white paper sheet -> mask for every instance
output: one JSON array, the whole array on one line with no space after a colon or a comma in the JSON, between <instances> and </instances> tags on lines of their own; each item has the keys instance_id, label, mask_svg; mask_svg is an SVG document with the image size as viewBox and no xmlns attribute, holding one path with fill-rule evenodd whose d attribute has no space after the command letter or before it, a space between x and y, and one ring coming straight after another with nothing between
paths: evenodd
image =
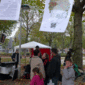
<instances>
[{"instance_id":1,"label":"white paper sheet","mask_svg":"<svg viewBox=\"0 0 85 85\"><path fill-rule=\"evenodd\" d=\"M0 20L19 20L20 9L21 7L21 0L1 0L0 3Z\"/></svg>"},{"instance_id":2,"label":"white paper sheet","mask_svg":"<svg viewBox=\"0 0 85 85\"><path fill-rule=\"evenodd\" d=\"M68 24L71 13L74 0L46 0L46 3L44 11L43 19L41 24L40 31L53 32L65 32L66 29ZM49 3L52 2L53 1L57 4L52 8L54 9L49 10Z\"/></svg>"}]
</instances>

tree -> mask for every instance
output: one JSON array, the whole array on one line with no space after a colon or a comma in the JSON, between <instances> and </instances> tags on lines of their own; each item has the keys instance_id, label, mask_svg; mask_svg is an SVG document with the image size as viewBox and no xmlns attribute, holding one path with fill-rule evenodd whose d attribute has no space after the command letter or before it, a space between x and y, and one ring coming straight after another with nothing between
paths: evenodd
<instances>
[{"instance_id":1,"label":"tree","mask_svg":"<svg viewBox=\"0 0 85 85\"><path fill-rule=\"evenodd\" d=\"M2 45L3 48L6 49L7 49L8 44L9 40L10 39L6 39L4 43Z\"/></svg>"},{"instance_id":2,"label":"tree","mask_svg":"<svg viewBox=\"0 0 85 85\"><path fill-rule=\"evenodd\" d=\"M83 42L82 45L83 49L85 49L85 30L84 26L85 28L85 23L84 21L83 27L83 31L82 42Z\"/></svg>"},{"instance_id":3,"label":"tree","mask_svg":"<svg viewBox=\"0 0 85 85\"><path fill-rule=\"evenodd\" d=\"M66 34L69 36L70 40L69 44L68 44L70 49L71 47L72 49L74 35L74 14L73 11L70 17L70 18L67 29L66 30Z\"/></svg>"},{"instance_id":4,"label":"tree","mask_svg":"<svg viewBox=\"0 0 85 85\"><path fill-rule=\"evenodd\" d=\"M12 31L15 27L16 25L16 21L12 21L0 20L0 32L3 33L1 32L8 34L6 35L10 35Z\"/></svg>"},{"instance_id":5,"label":"tree","mask_svg":"<svg viewBox=\"0 0 85 85\"><path fill-rule=\"evenodd\" d=\"M73 5L74 19L74 35L73 48L74 52L73 59L74 63L76 63L79 67L83 68L82 61L83 60L82 57L82 16L85 10L84 5L85 7L85 0L75 0L74 7Z\"/></svg>"},{"instance_id":6,"label":"tree","mask_svg":"<svg viewBox=\"0 0 85 85\"><path fill-rule=\"evenodd\" d=\"M29 4L30 8L30 11L23 11L22 16L21 15L23 22L23 27L26 32L26 36L25 40L26 38L25 43L29 42L28 41L28 38L29 34L32 29L32 27L38 20L41 16L40 16L43 12L42 8L43 10L44 8L44 3L41 3L45 1L44 0L40 1L42 0L35 0L37 1L33 0L28 0L30 1L26 0L22 0L22 4Z\"/></svg>"},{"instance_id":7,"label":"tree","mask_svg":"<svg viewBox=\"0 0 85 85\"><path fill-rule=\"evenodd\" d=\"M18 30L15 35L14 40L14 45L19 45L19 32L21 31ZM22 32L21 35L22 33L21 41L22 39L21 44L24 44L26 39L26 32L22 27Z\"/></svg>"},{"instance_id":8,"label":"tree","mask_svg":"<svg viewBox=\"0 0 85 85\"><path fill-rule=\"evenodd\" d=\"M74 19L74 35L73 46L72 47L74 51L73 59L74 63L75 63L80 67L82 68L82 16L84 12L85 8L84 5L85 7L85 0L75 0L74 7L73 5ZM41 7L45 7L40 5L42 1L43 4L44 0L40 1L42 0L25 0L25 4L27 1L32 7L35 3L35 8L45 9ZM42 13L41 12L43 13L43 11L39 10L42 11L38 13ZM52 41L51 39L50 41ZM32 3L29 3L30 2Z\"/></svg>"},{"instance_id":9,"label":"tree","mask_svg":"<svg viewBox=\"0 0 85 85\"><path fill-rule=\"evenodd\" d=\"M30 41L35 41L46 44L52 47L57 47L61 49L63 48L64 50L65 47L69 47L69 45L68 45L70 41L69 37L70 39L70 37L66 36L64 33L63 36L60 34L62 33L50 33L39 31L42 19L40 19L37 23L33 25L33 29L30 33L30 37L29 35L30 39ZM62 39L63 37L64 42L62 44Z\"/></svg>"}]
</instances>

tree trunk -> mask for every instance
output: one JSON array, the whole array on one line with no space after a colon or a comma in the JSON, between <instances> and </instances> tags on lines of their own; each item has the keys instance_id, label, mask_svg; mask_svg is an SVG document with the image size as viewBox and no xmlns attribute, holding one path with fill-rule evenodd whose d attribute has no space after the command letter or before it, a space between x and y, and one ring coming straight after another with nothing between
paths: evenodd
<instances>
[{"instance_id":1,"label":"tree trunk","mask_svg":"<svg viewBox=\"0 0 85 85\"><path fill-rule=\"evenodd\" d=\"M70 34L70 41L69 48L72 48L72 44L73 40L72 36Z\"/></svg>"},{"instance_id":2,"label":"tree trunk","mask_svg":"<svg viewBox=\"0 0 85 85\"><path fill-rule=\"evenodd\" d=\"M52 44L52 39L50 38L49 42L49 46L53 45Z\"/></svg>"},{"instance_id":3,"label":"tree trunk","mask_svg":"<svg viewBox=\"0 0 85 85\"><path fill-rule=\"evenodd\" d=\"M28 41L28 29L27 27L26 38L25 43L29 42Z\"/></svg>"},{"instance_id":4,"label":"tree trunk","mask_svg":"<svg viewBox=\"0 0 85 85\"><path fill-rule=\"evenodd\" d=\"M82 11L81 6L80 8L78 2L76 2L76 7L79 7L79 9L74 11L75 15L74 16L74 36L73 49L74 50L73 61L75 63L82 69L83 68L82 57Z\"/></svg>"}]
</instances>

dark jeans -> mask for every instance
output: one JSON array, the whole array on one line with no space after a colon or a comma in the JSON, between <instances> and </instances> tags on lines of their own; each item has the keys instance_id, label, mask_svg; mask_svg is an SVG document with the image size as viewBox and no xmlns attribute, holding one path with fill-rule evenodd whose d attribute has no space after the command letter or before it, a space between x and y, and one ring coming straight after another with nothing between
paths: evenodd
<instances>
[{"instance_id":1,"label":"dark jeans","mask_svg":"<svg viewBox=\"0 0 85 85\"><path fill-rule=\"evenodd\" d=\"M53 81L54 85L58 85L58 80L60 79L56 77L52 77L52 83Z\"/></svg>"},{"instance_id":2,"label":"dark jeans","mask_svg":"<svg viewBox=\"0 0 85 85\"><path fill-rule=\"evenodd\" d=\"M46 84L49 83L49 78L47 76L44 81L44 85L48 85Z\"/></svg>"},{"instance_id":3,"label":"dark jeans","mask_svg":"<svg viewBox=\"0 0 85 85\"><path fill-rule=\"evenodd\" d=\"M18 64L16 61L15 66L16 69L18 65Z\"/></svg>"}]
</instances>

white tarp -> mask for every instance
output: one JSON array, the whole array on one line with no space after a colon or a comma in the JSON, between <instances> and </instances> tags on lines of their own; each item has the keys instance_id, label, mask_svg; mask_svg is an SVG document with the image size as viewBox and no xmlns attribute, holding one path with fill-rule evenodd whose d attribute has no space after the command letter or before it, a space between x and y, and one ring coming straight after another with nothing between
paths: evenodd
<instances>
[{"instance_id":1,"label":"white tarp","mask_svg":"<svg viewBox=\"0 0 85 85\"><path fill-rule=\"evenodd\" d=\"M19 17L21 5L21 0L0 0L0 20L19 20Z\"/></svg>"},{"instance_id":2,"label":"white tarp","mask_svg":"<svg viewBox=\"0 0 85 85\"><path fill-rule=\"evenodd\" d=\"M72 8L74 1L75 0L46 0L44 12L43 19L41 24L40 31L53 32L65 32L66 29L68 24L72 9Z\"/></svg>"},{"instance_id":3,"label":"white tarp","mask_svg":"<svg viewBox=\"0 0 85 85\"><path fill-rule=\"evenodd\" d=\"M34 47L39 46L39 48L51 48L51 47L37 42L33 41L32 42L26 43L21 45L21 48L36 48ZM15 46L15 48L14 46L15 50L19 48L19 46Z\"/></svg>"}]
</instances>

